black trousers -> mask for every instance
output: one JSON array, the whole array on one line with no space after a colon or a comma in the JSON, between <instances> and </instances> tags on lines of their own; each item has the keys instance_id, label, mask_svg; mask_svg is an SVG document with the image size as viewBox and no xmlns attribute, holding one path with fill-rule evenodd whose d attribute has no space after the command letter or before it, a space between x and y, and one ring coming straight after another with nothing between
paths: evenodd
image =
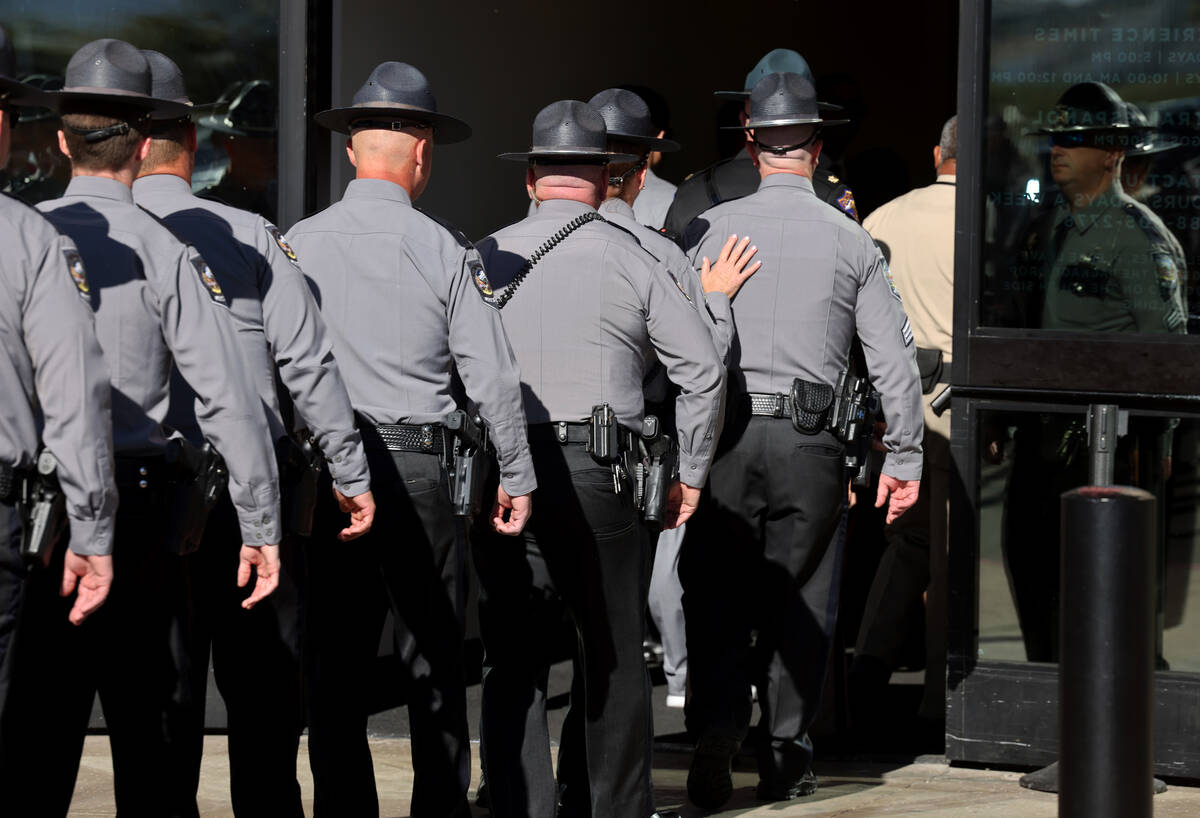
<instances>
[{"instance_id":1,"label":"black trousers","mask_svg":"<svg viewBox=\"0 0 1200 818\"><path fill-rule=\"evenodd\" d=\"M17 629L22 605L25 580L27 572L19 553L21 530L19 515L13 505L0 503L0 720L3 713L8 691L10 672L9 652Z\"/></svg>"},{"instance_id":2,"label":"black trousers","mask_svg":"<svg viewBox=\"0 0 1200 818\"><path fill-rule=\"evenodd\" d=\"M568 719L583 741L564 740L587 757L571 759L571 767L579 772L564 790L564 809L596 818L640 818L652 814L650 685L642 655L649 563L647 539L637 517L629 481L616 494L611 467L599 465L578 444L560 445L548 430L532 427L529 435L539 487L535 493L533 516L522 537L510 538L482 531L474 540L474 556L480 583L480 626L487 658L483 682L482 749L493 813L498 818L554 818L557 798L545 709L547 681L562 604L569 610L579 639L576 675ZM557 596L547 590L542 565Z\"/></svg>"},{"instance_id":3,"label":"black trousers","mask_svg":"<svg viewBox=\"0 0 1200 818\"><path fill-rule=\"evenodd\" d=\"M808 436L796 432L787 420L753 417L729 430L712 468L701 507L688 524L680 564L688 648L691 695L685 712L688 729L696 738L720 736L745 739L751 716L750 684L757 684L764 739L758 749L759 774L765 781L795 782L811 763L812 747L807 732L815 716L836 623L842 547L840 532L844 504L843 447L829 432ZM758 631L754 646L750 649L752 629Z\"/></svg>"},{"instance_id":4,"label":"black trousers","mask_svg":"<svg viewBox=\"0 0 1200 818\"><path fill-rule=\"evenodd\" d=\"M330 502L319 508L316 532L309 546L309 752L315 787L314 815L324 818L378 815L378 801L366 729L368 706L365 684L376 658L387 609L392 609L396 624L396 650L408 673L408 707L411 727L414 779L411 813L414 818L446 818L470 815L466 795L470 782L470 748L466 712L461 613L463 539L451 508L445 471L438 457L427 454L367 450L377 510L372 532L348 544L335 538L345 519ZM322 501L330 495L323 486Z\"/></svg>"},{"instance_id":5,"label":"black trousers","mask_svg":"<svg viewBox=\"0 0 1200 818\"><path fill-rule=\"evenodd\" d=\"M209 515L200 550L183 558L185 590L178 598L173 630L176 634L177 685L171 698L165 703L164 716L177 815L199 817L196 801L203 750L204 721L210 651L217 686L226 706L232 804L237 817L304 818L295 766L304 718L301 690L304 576L304 556L298 543L287 538L281 545L282 570L278 589L248 612L240 604L252 592L253 584L238 589L236 581L242 537L232 503L227 494Z\"/></svg>"},{"instance_id":6,"label":"black trousers","mask_svg":"<svg viewBox=\"0 0 1200 818\"><path fill-rule=\"evenodd\" d=\"M114 583L106 604L78 628L66 620L73 600L59 597L64 549L60 547L48 571L32 571L26 582L24 610L11 651L11 685L0 731L0 792L4 793L6 814L26 816L64 816L68 811L94 698L99 695L112 752L116 805L120 817L170 815L169 768L162 721L162 702L173 695L176 678L171 647L171 607L182 586L181 562L163 548L163 494L155 489L120 485L121 500L114 537Z\"/></svg>"}]
</instances>

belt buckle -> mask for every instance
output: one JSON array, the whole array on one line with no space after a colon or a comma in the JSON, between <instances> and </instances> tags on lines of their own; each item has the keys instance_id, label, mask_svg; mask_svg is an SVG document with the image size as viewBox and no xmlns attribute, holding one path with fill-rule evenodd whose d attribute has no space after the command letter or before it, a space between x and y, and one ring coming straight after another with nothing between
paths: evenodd
<instances>
[{"instance_id":1,"label":"belt buckle","mask_svg":"<svg viewBox=\"0 0 1200 818\"><path fill-rule=\"evenodd\" d=\"M426 424L421 427L420 445L424 448L428 449L432 448L433 442L433 428L431 424Z\"/></svg>"}]
</instances>

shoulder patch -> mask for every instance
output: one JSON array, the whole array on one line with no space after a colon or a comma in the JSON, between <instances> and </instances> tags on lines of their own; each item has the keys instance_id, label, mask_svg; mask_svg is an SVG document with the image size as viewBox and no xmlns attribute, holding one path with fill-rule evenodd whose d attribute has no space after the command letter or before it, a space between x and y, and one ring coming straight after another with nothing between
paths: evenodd
<instances>
[{"instance_id":1,"label":"shoulder patch","mask_svg":"<svg viewBox=\"0 0 1200 818\"><path fill-rule=\"evenodd\" d=\"M67 249L63 252L69 272L74 284L82 299L90 305L90 287L87 280L85 268L81 257L75 249Z\"/></svg>"},{"instance_id":2,"label":"shoulder patch","mask_svg":"<svg viewBox=\"0 0 1200 818\"><path fill-rule=\"evenodd\" d=\"M891 273L887 260L883 257L881 252L880 258L883 266L884 276L893 296L898 301L902 303L902 297L894 281L894 277Z\"/></svg>"},{"instance_id":3,"label":"shoulder patch","mask_svg":"<svg viewBox=\"0 0 1200 818\"><path fill-rule=\"evenodd\" d=\"M856 206L852 191L847 187L836 200L836 204L840 209L857 222L859 218L857 213Z\"/></svg>"},{"instance_id":4,"label":"shoulder patch","mask_svg":"<svg viewBox=\"0 0 1200 818\"><path fill-rule=\"evenodd\" d=\"M202 284L209 294L211 301L222 306L228 307L228 303L216 277L204 259L198 255L193 255L189 260L199 276Z\"/></svg>"},{"instance_id":5,"label":"shoulder patch","mask_svg":"<svg viewBox=\"0 0 1200 818\"><path fill-rule=\"evenodd\" d=\"M468 269L475 287L485 303L492 307L499 309L499 305L486 273L483 261L475 254L467 260Z\"/></svg>"},{"instance_id":6,"label":"shoulder patch","mask_svg":"<svg viewBox=\"0 0 1200 818\"><path fill-rule=\"evenodd\" d=\"M267 232L292 264L299 266L298 258L293 249L284 237L281 231L273 224L267 221L266 226Z\"/></svg>"}]
</instances>

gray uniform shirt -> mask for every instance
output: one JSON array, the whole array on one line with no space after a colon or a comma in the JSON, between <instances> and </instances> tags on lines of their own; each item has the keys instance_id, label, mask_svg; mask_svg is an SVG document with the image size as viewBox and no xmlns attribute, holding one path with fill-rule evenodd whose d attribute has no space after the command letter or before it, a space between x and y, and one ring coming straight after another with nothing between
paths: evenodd
<instances>
[{"instance_id":1,"label":"gray uniform shirt","mask_svg":"<svg viewBox=\"0 0 1200 818\"><path fill-rule=\"evenodd\" d=\"M116 455L153 455L163 452L166 441L162 424L168 408L172 361L198 396L196 414L202 429L227 462L230 478L230 493L238 514L243 540L249 546L279 543L279 496L274 453L260 401L242 361L226 298L199 252L178 240L166 227L133 203L131 188L113 179L82 176L71 179L63 198L39 204L49 220L74 240L87 265L97 332L113 391L113 436Z\"/></svg>"},{"instance_id":2,"label":"gray uniform shirt","mask_svg":"<svg viewBox=\"0 0 1200 818\"><path fill-rule=\"evenodd\" d=\"M664 226L667 214L675 195L676 189L675 185L657 176L651 168L646 175L645 186L636 198L632 209L638 223L657 230Z\"/></svg>"},{"instance_id":3,"label":"gray uniform shirt","mask_svg":"<svg viewBox=\"0 0 1200 818\"><path fill-rule=\"evenodd\" d=\"M451 382L454 368L487 425L500 462L502 487L512 496L528 494L536 485L521 406L520 377L478 254L464 238L413 207L405 189L391 182L377 179L352 179L341 201L294 226L287 237L301 257L333 339L334 347L354 409L374 424L437 423L457 408Z\"/></svg>"},{"instance_id":4,"label":"gray uniform shirt","mask_svg":"<svg viewBox=\"0 0 1200 818\"><path fill-rule=\"evenodd\" d=\"M111 391L89 304L89 282L76 247L32 208L5 195L0 197L0 350L0 462L23 469L32 469L40 438L58 462L58 477L65 496L70 524L70 549L78 554L103 555L111 553L117 494L113 478Z\"/></svg>"},{"instance_id":5,"label":"gray uniform shirt","mask_svg":"<svg viewBox=\"0 0 1200 818\"><path fill-rule=\"evenodd\" d=\"M642 385L653 350L665 365L669 376L683 390L675 405L680 449L680 479L692 487L704 485L722 420L724 370L703 319L664 266L622 229L600 221L583 225L546 254L532 269L501 314L520 363L526 414L530 423L586 420L596 404L609 403L622 426L640 430L644 409ZM571 200L545 200L535 214L482 240L480 249L495 287L506 286L527 258L562 226L593 208Z\"/></svg>"},{"instance_id":6,"label":"gray uniform shirt","mask_svg":"<svg viewBox=\"0 0 1200 818\"><path fill-rule=\"evenodd\" d=\"M176 234L200 251L213 270L229 303L243 353L243 359L254 380L274 437L286 434L276 389L275 366L298 411L324 453L336 488L345 496L354 496L369 490L369 470L348 397L325 326L294 253L278 229L257 214L193 195L188 181L171 174L154 174L135 181L133 188L135 201L161 218ZM187 433L195 424L191 402L172 399L171 425ZM176 422L177 407L186 410Z\"/></svg>"},{"instance_id":7,"label":"gray uniform shirt","mask_svg":"<svg viewBox=\"0 0 1200 818\"><path fill-rule=\"evenodd\" d=\"M763 393L789 393L795 377L835 385L838 374L847 367L851 342L856 332L863 346L872 382L881 394L886 423L884 472L900 480L919 480L922 467L921 447L923 435L922 396L911 329L885 262L869 235L858 225L816 198L809 178L789 173L775 173L764 178L755 194L719 205L694 220L688 234L693 263L702 256L715 257L730 234L753 236L762 266L741 288L733 312L737 335L730 375L732 390Z\"/></svg>"}]
</instances>

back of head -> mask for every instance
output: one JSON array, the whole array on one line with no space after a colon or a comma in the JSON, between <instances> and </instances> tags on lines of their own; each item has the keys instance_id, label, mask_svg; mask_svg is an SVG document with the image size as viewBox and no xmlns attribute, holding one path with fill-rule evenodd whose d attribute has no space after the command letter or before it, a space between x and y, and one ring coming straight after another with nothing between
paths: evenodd
<instances>
[{"instance_id":1,"label":"back of head","mask_svg":"<svg viewBox=\"0 0 1200 818\"><path fill-rule=\"evenodd\" d=\"M174 117L162 118L154 117L151 121L151 143L149 152L139 173L143 176L157 172L162 169L179 165L181 160L194 152L194 127L188 117ZM169 99L191 106L181 69L174 61L161 52L143 49L141 53L150 65L152 77L152 96L159 99ZM190 176L191 167L189 162L185 169Z\"/></svg>"},{"instance_id":2,"label":"back of head","mask_svg":"<svg viewBox=\"0 0 1200 818\"><path fill-rule=\"evenodd\" d=\"M958 135L957 130L957 114L947 120L942 128L938 146L940 150L941 161L956 160L957 156Z\"/></svg>"},{"instance_id":3,"label":"back of head","mask_svg":"<svg viewBox=\"0 0 1200 818\"><path fill-rule=\"evenodd\" d=\"M143 109L105 105L101 106L73 102L64 104L62 111L63 134L74 169L95 172L117 172L126 168L133 159L141 143L149 134L150 120Z\"/></svg>"}]
</instances>

